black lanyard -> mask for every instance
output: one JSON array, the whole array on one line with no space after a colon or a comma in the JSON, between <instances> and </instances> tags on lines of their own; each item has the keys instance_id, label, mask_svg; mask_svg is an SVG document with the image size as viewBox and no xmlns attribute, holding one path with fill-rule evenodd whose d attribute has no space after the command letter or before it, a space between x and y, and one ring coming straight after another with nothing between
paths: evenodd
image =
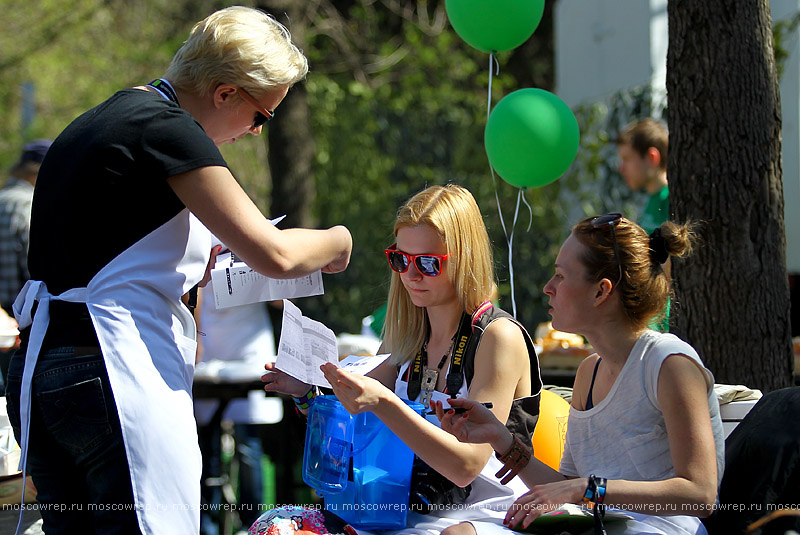
<instances>
[{"instance_id":1,"label":"black lanyard","mask_svg":"<svg viewBox=\"0 0 800 535\"><path fill-rule=\"evenodd\" d=\"M147 84L147 86L151 87L154 89L166 99L180 106L178 99L177 94L170 82L163 78L159 78Z\"/></svg>"},{"instance_id":2,"label":"black lanyard","mask_svg":"<svg viewBox=\"0 0 800 535\"><path fill-rule=\"evenodd\" d=\"M464 355L470 338L472 334L472 323L470 315L463 314L455 337L453 357L446 380L447 393L453 398L457 396L464 380L463 372L464 362ZM407 392L409 400L416 400L421 390L423 372L427 362L427 353L422 347L411 364L411 369L409 375ZM444 362L444 358L440 367L440 369Z\"/></svg>"}]
</instances>

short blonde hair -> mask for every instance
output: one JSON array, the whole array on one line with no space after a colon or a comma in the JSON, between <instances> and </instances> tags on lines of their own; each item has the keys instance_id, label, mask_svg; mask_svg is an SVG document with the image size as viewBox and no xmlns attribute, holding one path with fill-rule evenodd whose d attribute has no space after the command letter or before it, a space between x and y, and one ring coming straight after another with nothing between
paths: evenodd
<instances>
[{"instance_id":1,"label":"short blonde hair","mask_svg":"<svg viewBox=\"0 0 800 535\"><path fill-rule=\"evenodd\" d=\"M289 30L270 15L259 10L241 6L232 6L215 12L205 19L195 24L188 38L175 55L165 75L175 87L203 95L209 94L221 83L236 85L258 96L277 86L292 85L306 76L308 69L308 62L302 51L292 42Z\"/></svg>"},{"instance_id":2,"label":"short blonde hair","mask_svg":"<svg viewBox=\"0 0 800 535\"><path fill-rule=\"evenodd\" d=\"M455 289L464 313L471 314L485 301L491 298L496 288L491 245L483 219L475 199L467 189L453 184L442 186L432 186L416 194L399 209L394 228L395 237L401 228L425 225L435 230L441 238L447 249L446 272ZM391 361L398 365L411 360L424 342L428 328L425 310L414 305L404 287L399 275L392 271L386 319L384 326L384 346L392 355Z\"/></svg>"}]
</instances>

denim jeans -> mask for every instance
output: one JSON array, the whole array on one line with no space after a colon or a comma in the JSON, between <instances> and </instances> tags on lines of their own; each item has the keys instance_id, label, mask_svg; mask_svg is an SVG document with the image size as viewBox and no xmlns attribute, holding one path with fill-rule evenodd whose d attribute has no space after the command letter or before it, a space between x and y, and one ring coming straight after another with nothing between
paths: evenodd
<instances>
[{"instance_id":1,"label":"denim jeans","mask_svg":"<svg viewBox=\"0 0 800 535\"><path fill-rule=\"evenodd\" d=\"M74 347L60 347L43 351L39 357L33 378L31 397L30 430L27 469L37 490L44 530L48 535L75 534L141 534L135 510L131 479L116 406L102 355L98 354L76 356ZM9 368L6 393L9 417L18 442L20 438L19 402L25 352L24 346L12 358Z\"/></svg>"}]
</instances>

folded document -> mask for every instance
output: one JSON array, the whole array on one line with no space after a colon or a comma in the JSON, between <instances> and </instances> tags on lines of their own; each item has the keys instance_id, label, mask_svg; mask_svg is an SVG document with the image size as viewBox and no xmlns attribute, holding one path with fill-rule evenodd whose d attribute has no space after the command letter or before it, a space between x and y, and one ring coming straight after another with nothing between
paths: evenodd
<instances>
[{"instance_id":1,"label":"folded document","mask_svg":"<svg viewBox=\"0 0 800 535\"><path fill-rule=\"evenodd\" d=\"M215 303L217 309L258 302L304 297L323 294L324 290L322 280L321 269L303 277L292 279L275 279L267 277L255 271L243 262L237 260L230 252L222 255L218 255L215 267L211 272Z\"/></svg>"}]
</instances>

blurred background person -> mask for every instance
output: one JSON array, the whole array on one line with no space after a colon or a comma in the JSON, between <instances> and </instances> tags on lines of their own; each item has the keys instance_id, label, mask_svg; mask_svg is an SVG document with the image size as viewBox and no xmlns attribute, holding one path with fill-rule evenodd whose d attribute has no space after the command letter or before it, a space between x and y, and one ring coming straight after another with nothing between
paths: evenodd
<instances>
[{"instance_id":1,"label":"blurred background person","mask_svg":"<svg viewBox=\"0 0 800 535\"><path fill-rule=\"evenodd\" d=\"M13 318L12 303L29 277L27 259L31 210L34 188L42 162L52 142L47 139L37 139L24 146L19 159L10 170L8 180L0 190L0 307L0 332L15 331L18 325ZM9 347L0 347L0 388L4 385L10 358Z\"/></svg>"},{"instance_id":2,"label":"blurred background person","mask_svg":"<svg viewBox=\"0 0 800 535\"><path fill-rule=\"evenodd\" d=\"M198 328L200 333L198 360L202 362L226 361L245 366L251 362L254 370L260 370L265 362L273 362L275 358L275 343L272 325L264 302L254 303L218 309L214 301L213 281L199 292L198 307ZM263 390L253 390L246 398L232 399L224 409L222 420L233 424L234 453L239 468L236 486L238 498L238 515L242 526L249 526L259 516L264 497L261 460L264 454L261 437L261 424L277 423L283 416L282 401L276 397L268 398ZM204 503L221 504L221 487L207 484L209 478L221 476L221 429L212 418L219 407L219 400L205 399L194 399L200 447L203 458L203 481L202 496ZM219 509L211 508L201 510L201 535L213 535L219 533Z\"/></svg>"},{"instance_id":3,"label":"blurred background person","mask_svg":"<svg viewBox=\"0 0 800 535\"><path fill-rule=\"evenodd\" d=\"M13 314L12 305L14 300L29 276L27 261L31 207L35 185L42 162L51 144L51 140L41 139L25 144L19 159L9 172L9 179L0 190L0 305L9 314Z\"/></svg>"},{"instance_id":4,"label":"blurred background person","mask_svg":"<svg viewBox=\"0 0 800 535\"><path fill-rule=\"evenodd\" d=\"M669 219L669 194L667 177L668 131L664 124L652 118L645 118L630 123L617 138L617 147L620 164L619 170L627 186L635 192L644 191L648 196L648 201L638 219L638 224L649 234L655 233L662 223ZM662 332L668 332L671 303L671 297L667 302L665 313L658 321L649 326ZM671 265L669 258L664 266L665 271L669 276Z\"/></svg>"},{"instance_id":5,"label":"blurred background person","mask_svg":"<svg viewBox=\"0 0 800 535\"><path fill-rule=\"evenodd\" d=\"M619 171L628 187L635 192L644 191L648 196L648 201L637 222L649 235L669 218L667 170L668 142L668 129L660 122L650 117L630 123L622 132L616 140L619 161Z\"/></svg>"}]
</instances>

